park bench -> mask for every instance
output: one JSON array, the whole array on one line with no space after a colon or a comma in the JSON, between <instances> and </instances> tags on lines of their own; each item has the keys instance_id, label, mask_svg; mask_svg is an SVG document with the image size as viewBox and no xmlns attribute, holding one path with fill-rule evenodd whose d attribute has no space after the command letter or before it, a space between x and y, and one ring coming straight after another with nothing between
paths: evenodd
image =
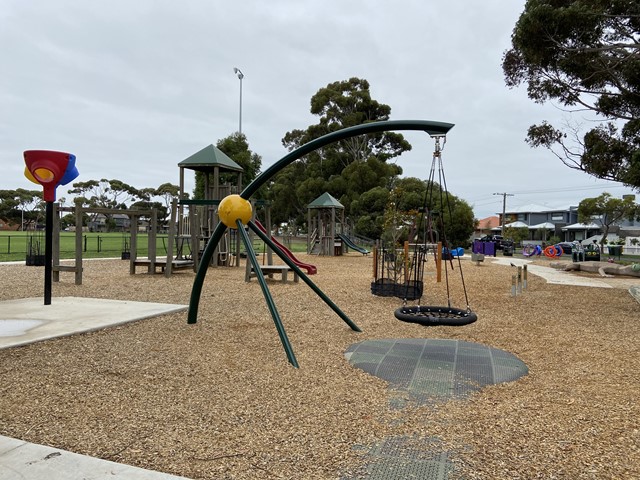
<instances>
[{"instance_id":1,"label":"park bench","mask_svg":"<svg viewBox=\"0 0 640 480\"><path fill-rule=\"evenodd\" d=\"M298 282L299 278L298 274L290 267L286 265L261 265L260 268L264 276L267 276L272 279L274 274L281 274L281 281L286 283L288 280L288 273L293 271L293 281ZM255 277L256 275L254 270L252 268L251 272L250 277Z\"/></svg>"}]
</instances>

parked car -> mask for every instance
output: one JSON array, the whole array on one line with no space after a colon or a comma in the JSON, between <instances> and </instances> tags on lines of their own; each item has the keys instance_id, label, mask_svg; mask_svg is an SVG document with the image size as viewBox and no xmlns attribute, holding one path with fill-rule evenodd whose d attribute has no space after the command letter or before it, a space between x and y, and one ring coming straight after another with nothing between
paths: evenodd
<instances>
[{"instance_id":1,"label":"parked car","mask_svg":"<svg viewBox=\"0 0 640 480\"><path fill-rule=\"evenodd\" d=\"M497 235L489 234L491 235L486 235L480 238L480 241L485 242L494 241L498 241L503 240L503 237L501 235Z\"/></svg>"},{"instance_id":2,"label":"parked car","mask_svg":"<svg viewBox=\"0 0 640 480\"><path fill-rule=\"evenodd\" d=\"M573 247L574 247L573 243L569 242L561 242L555 245L560 246L558 247L562 248L564 254L572 254Z\"/></svg>"},{"instance_id":3,"label":"parked car","mask_svg":"<svg viewBox=\"0 0 640 480\"><path fill-rule=\"evenodd\" d=\"M485 242L492 242L496 243L496 249L501 250L506 246L513 246L513 240L504 239L502 235L486 235L482 237L481 236L480 241Z\"/></svg>"}]
</instances>

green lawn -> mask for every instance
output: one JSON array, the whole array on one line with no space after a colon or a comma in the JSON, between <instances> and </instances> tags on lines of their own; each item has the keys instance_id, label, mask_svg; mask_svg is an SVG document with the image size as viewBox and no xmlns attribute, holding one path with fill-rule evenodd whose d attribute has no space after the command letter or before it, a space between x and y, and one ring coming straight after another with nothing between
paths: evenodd
<instances>
[{"instance_id":1,"label":"green lawn","mask_svg":"<svg viewBox=\"0 0 640 480\"><path fill-rule=\"evenodd\" d=\"M30 248L32 253L45 255L45 243L44 232L0 232L0 262L15 261L24 261ZM83 237L83 258L119 258L124 250L130 246L129 234L117 233L100 233L84 232ZM75 258L75 232L60 232L60 257L64 259ZM294 252L306 252L306 237L297 237L287 241L277 238ZM137 234L137 251L138 257L145 257L148 253L148 234ZM167 234L158 234L156 241L156 252L158 256L166 256ZM264 247L261 241L254 239L254 248L257 253L262 253Z\"/></svg>"},{"instance_id":2,"label":"green lawn","mask_svg":"<svg viewBox=\"0 0 640 480\"><path fill-rule=\"evenodd\" d=\"M30 244L34 252L44 255L45 243L44 232L5 232L0 232L0 262L17 261L24 261ZM120 258L125 246L129 246L129 234L117 233L100 233L84 232L83 237L83 258ZM65 259L72 259L75 255L75 232L60 232L60 258ZM306 236L297 236L299 237L276 238L295 253L306 253ZM145 257L148 253L148 235L140 233L138 237L138 257ZM156 244L156 251L158 256L166 256L167 234L158 234ZM620 263L640 262L640 256L622 255ZM264 250L264 243L254 238L253 243L256 253L261 254ZM571 255L563 255L562 260L571 261ZM609 257L606 253L601 259L606 262ZM517 250L515 256L521 256ZM243 246L240 251L245 251Z\"/></svg>"}]
</instances>

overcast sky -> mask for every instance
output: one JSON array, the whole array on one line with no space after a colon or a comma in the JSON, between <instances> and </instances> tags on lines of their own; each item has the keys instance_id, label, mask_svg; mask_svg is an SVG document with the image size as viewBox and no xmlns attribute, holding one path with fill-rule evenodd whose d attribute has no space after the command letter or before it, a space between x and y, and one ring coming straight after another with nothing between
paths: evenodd
<instances>
[{"instance_id":1,"label":"overcast sky","mask_svg":"<svg viewBox=\"0 0 640 480\"><path fill-rule=\"evenodd\" d=\"M24 178L22 152L29 149L63 150L77 155L78 181L115 177L139 188L179 182L178 162L238 130L240 83L232 68L243 71L242 128L252 151L263 157L263 170L286 154L281 141L287 131L305 128L318 120L309 113L310 98L329 83L357 77L369 80L373 99L390 106L393 120L420 119L454 123L442 155L449 191L472 204L477 219L502 211L502 197L493 193L510 193L507 209L534 203L553 207L575 205L582 199L607 191L617 197L631 190L567 168L547 150L530 148L524 141L528 126L546 119L560 123L568 115L552 105L538 106L527 98L525 89L507 90L501 70L502 53L509 48L512 29L525 4L524 0L469 2L438 2L427 0L273 0L269 1L169 0L0 0L0 189L39 188ZM434 145L426 134L406 132L414 150L397 159L407 175L427 179ZM575 120L588 123L591 118L574 115ZM67 187L60 187L57 196L65 196Z\"/></svg>"}]
</instances>

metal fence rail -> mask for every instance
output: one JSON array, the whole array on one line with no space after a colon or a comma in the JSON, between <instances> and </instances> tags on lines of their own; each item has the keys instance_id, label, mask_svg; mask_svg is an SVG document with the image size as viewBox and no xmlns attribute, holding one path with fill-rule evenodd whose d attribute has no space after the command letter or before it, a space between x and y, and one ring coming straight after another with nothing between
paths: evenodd
<instances>
[{"instance_id":1,"label":"metal fence rail","mask_svg":"<svg viewBox=\"0 0 640 480\"><path fill-rule=\"evenodd\" d=\"M44 232L33 233L19 233L7 235L0 235L0 262L25 260L27 255L44 254ZM120 257L123 252L128 252L131 242L129 234L118 235L110 234L84 234L83 239L83 252L89 257ZM75 235L60 235L60 258L73 258L75 254ZM147 234L138 235L137 246L138 256L146 256L148 249ZM157 235L156 240L156 251L159 256L166 255L167 235Z\"/></svg>"}]
</instances>

